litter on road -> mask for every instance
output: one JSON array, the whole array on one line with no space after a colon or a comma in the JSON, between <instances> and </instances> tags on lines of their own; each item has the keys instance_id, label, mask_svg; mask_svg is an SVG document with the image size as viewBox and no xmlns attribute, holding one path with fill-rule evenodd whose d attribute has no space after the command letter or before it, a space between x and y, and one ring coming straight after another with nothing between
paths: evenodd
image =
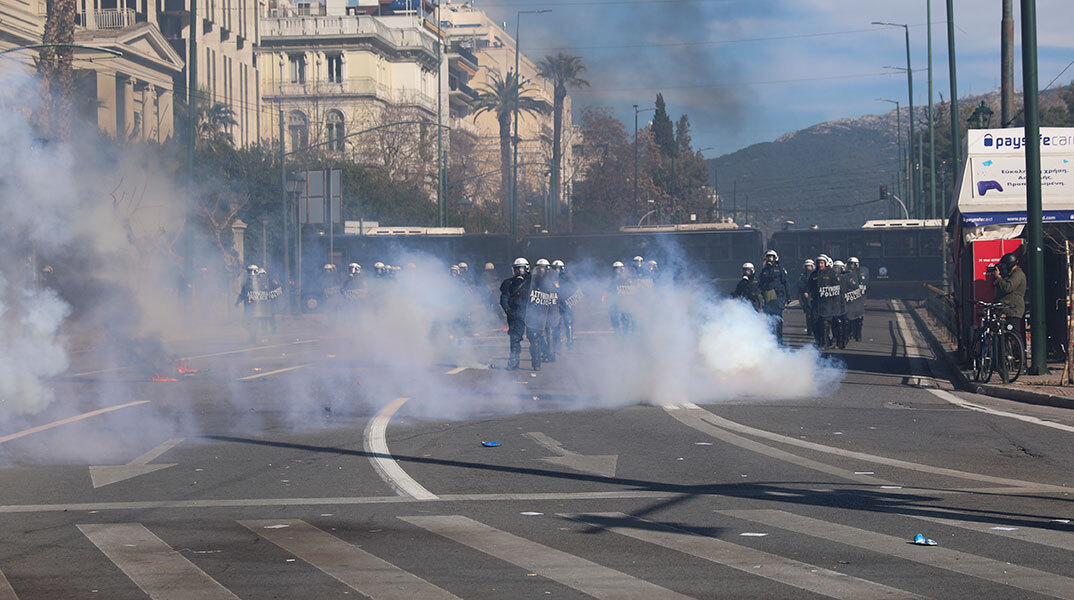
<instances>
[{"instance_id":1,"label":"litter on road","mask_svg":"<svg viewBox=\"0 0 1074 600\"><path fill-rule=\"evenodd\" d=\"M501 443L493 441L482 441L481 444L485 447L496 447L501 445Z\"/></svg>"},{"instance_id":2,"label":"litter on road","mask_svg":"<svg viewBox=\"0 0 1074 600\"><path fill-rule=\"evenodd\" d=\"M918 533L914 538L913 543L917 545L932 546L938 545L936 541L927 538L922 534Z\"/></svg>"}]
</instances>

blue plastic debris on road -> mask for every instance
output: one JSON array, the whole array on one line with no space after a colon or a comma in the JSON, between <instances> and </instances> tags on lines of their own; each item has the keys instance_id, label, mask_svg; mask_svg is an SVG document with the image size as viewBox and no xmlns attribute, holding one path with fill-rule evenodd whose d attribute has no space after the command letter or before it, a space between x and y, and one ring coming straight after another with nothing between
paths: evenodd
<instances>
[{"instance_id":1,"label":"blue plastic debris on road","mask_svg":"<svg viewBox=\"0 0 1074 600\"><path fill-rule=\"evenodd\" d=\"M917 545L932 546L938 545L936 541L927 538L922 534L918 533L915 537L913 543Z\"/></svg>"},{"instance_id":2,"label":"blue plastic debris on road","mask_svg":"<svg viewBox=\"0 0 1074 600\"><path fill-rule=\"evenodd\" d=\"M492 441L485 441L481 442L482 446L487 447L496 447L502 445L498 442Z\"/></svg>"}]
</instances>

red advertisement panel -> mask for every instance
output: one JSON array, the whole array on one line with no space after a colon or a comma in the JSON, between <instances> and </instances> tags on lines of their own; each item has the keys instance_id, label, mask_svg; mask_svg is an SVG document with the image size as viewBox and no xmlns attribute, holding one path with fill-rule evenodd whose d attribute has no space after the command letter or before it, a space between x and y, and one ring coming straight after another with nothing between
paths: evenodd
<instances>
[{"instance_id":1,"label":"red advertisement panel","mask_svg":"<svg viewBox=\"0 0 1074 600\"><path fill-rule=\"evenodd\" d=\"M1020 239L1009 239L1007 240L989 240L972 242L973 270L974 283L973 290L973 299L986 302L994 301L994 289L992 280L987 273L987 268L991 265L995 265L1004 254L1018 250L1024 241Z\"/></svg>"}]
</instances>

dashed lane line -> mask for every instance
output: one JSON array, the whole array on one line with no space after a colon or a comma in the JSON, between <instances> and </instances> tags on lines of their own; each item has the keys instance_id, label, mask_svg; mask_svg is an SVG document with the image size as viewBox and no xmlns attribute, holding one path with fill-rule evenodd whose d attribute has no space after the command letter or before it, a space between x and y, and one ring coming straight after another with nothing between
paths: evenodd
<instances>
[{"instance_id":1,"label":"dashed lane line","mask_svg":"<svg viewBox=\"0 0 1074 600\"><path fill-rule=\"evenodd\" d=\"M19 432L0 437L0 443L2 443L60 426L109 412L149 403L149 401L136 401L118 405L99 409L46 424L35 427Z\"/></svg>"},{"instance_id":2,"label":"dashed lane line","mask_svg":"<svg viewBox=\"0 0 1074 600\"><path fill-rule=\"evenodd\" d=\"M237 380L241 381L247 381L269 376L302 369L311 365L309 363L300 365L289 367L242 377Z\"/></svg>"}]
</instances>

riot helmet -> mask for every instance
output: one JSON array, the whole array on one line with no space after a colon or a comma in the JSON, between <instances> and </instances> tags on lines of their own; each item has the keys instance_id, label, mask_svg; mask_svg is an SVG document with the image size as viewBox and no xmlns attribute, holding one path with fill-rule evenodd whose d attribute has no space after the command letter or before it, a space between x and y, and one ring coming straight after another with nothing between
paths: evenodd
<instances>
[{"instance_id":1,"label":"riot helmet","mask_svg":"<svg viewBox=\"0 0 1074 600\"><path fill-rule=\"evenodd\" d=\"M565 267L565 263L561 260L556 260L552 261L551 266L556 269L561 269Z\"/></svg>"},{"instance_id":2,"label":"riot helmet","mask_svg":"<svg viewBox=\"0 0 1074 600\"><path fill-rule=\"evenodd\" d=\"M460 272L467 272L469 268L468 264L465 262L459 262L457 266L459 267Z\"/></svg>"},{"instance_id":3,"label":"riot helmet","mask_svg":"<svg viewBox=\"0 0 1074 600\"><path fill-rule=\"evenodd\" d=\"M743 277L747 277L752 276L755 272L755 266L751 262L745 262L742 266Z\"/></svg>"},{"instance_id":4,"label":"riot helmet","mask_svg":"<svg viewBox=\"0 0 1074 600\"><path fill-rule=\"evenodd\" d=\"M361 273L361 267L357 262L353 262L348 265L348 271L350 275L357 275Z\"/></svg>"},{"instance_id":5,"label":"riot helmet","mask_svg":"<svg viewBox=\"0 0 1074 600\"><path fill-rule=\"evenodd\" d=\"M774 263L779 261L778 253L774 250L770 249L765 254L765 259L767 263L771 257L771 262Z\"/></svg>"},{"instance_id":6,"label":"riot helmet","mask_svg":"<svg viewBox=\"0 0 1074 600\"><path fill-rule=\"evenodd\" d=\"M484 266L484 270L487 271L494 271L495 267L493 263L489 262L486 262Z\"/></svg>"},{"instance_id":7,"label":"riot helmet","mask_svg":"<svg viewBox=\"0 0 1074 600\"><path fill-rule=\"evenodd\" d=\"M513 263L513 271L516 276L524 274L529 270L529 263L527 259L523 257L520 257L515 259Z\"/></svg>"},{"instance_id":8,"label":"riot helmet","mask_svg":"<svg viewBox=\"0 0 1074 600\"><path fill-rule=\"evenodd\" d=\"M1017 256L1013 253L1007 253L1002 256L997 265L999 271L1003 276L1007 276L1018 264Z\"/></svg>"}]
</instances>

